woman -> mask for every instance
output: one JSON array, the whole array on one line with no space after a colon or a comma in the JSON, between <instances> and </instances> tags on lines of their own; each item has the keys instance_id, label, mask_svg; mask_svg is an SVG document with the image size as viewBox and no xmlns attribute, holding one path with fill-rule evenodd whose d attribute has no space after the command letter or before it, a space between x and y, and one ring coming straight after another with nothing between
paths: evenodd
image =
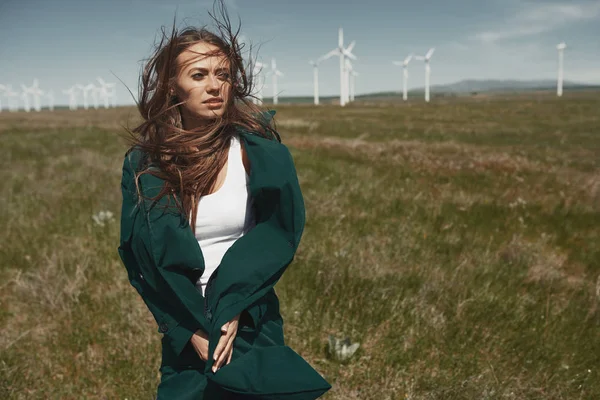
<instances>
[{"instance_id":1,"label":"woman","mask_svg":"<svg viewBox=\"0 0 600 400\"><path fill-rule=\"evenodd\" d=\"M226 398L315 399L330 389L330 385L296 353L285 345L279 303L273 287L293 259L304 228L304 205L291 155L271 125L272 113L262 113L251 103L252 79L246 73L236 35L232 31L225 9L221 4L222 23L216 19L220 36L205 29L188 28L178 33L174 28L169 39L163 39L143 70L139 106L144 121L134 129L130 138L132 146L125 156L122 181L123 199L119 253L128 273L128 277L156 319L162 338L161 380L157 399L221 399Z\"/></svg>"}]
</instances>

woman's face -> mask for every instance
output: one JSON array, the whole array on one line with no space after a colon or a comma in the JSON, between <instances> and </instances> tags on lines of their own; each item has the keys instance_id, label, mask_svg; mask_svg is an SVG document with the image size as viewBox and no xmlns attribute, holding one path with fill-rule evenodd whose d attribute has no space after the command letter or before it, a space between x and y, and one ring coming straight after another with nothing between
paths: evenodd
<instances>
[{"instance_id":1,"label":"woman's face","mask_svg":"<svg viewBox=\"0 0 600 400\"><path fill-rule=\"evenodd\" d=\"M183 119L187 125L194 125L193 120L208 120L222 117L229 103L231 85L229 81L229 63L225 55L204 55L220 49L216 46L202 41L187 48L177 58L178 72L175 83L174 92L179 102L184 102L181 106Z\"/></svg>"}]
</instances>

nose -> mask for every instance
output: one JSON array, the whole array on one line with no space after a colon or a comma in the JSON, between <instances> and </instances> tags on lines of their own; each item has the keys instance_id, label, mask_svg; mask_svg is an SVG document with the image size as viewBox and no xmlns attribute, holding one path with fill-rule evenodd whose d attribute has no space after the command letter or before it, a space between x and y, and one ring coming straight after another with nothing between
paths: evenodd
<instances>
[{"instance_id":1,"label":"nose","mask_svg":"<svg viewBox=\"0 0 600 400\"><path fill-rule=\"evenodd\" d=\"M208 78L207 91L209 91L214 92L214 91L218 92L220 88L221 83L219 81L216 76L211 74Z\"/></svg>"}]
</instances>

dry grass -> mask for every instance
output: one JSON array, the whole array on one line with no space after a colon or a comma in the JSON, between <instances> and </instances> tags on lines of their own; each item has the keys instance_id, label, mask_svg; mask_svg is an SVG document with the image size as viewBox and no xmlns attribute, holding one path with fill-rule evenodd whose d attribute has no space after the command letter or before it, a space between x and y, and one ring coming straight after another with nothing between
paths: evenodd
<instances>
[{"instance_id":1,"label":"dry grass","mask_svg":"<svg viewBox=\"0 0 600 400\"><path fill-rule=\"evenodd\" d=\"M277 286L284 318L287 342L332 383L329 399L594 399L600 392L598 368L600 313L600 187L598 98L587 94L558 101L544 96L445 100L429 104L364 103L347 107L280 106L277 116L283 139L293 150L307 208L308 224L296 260ZM0 114L0 144L5 151L0 182L0 222L5 228L0 234L1 279L0 397L13 399L152 398L159 377L160 343L154 320L129 283L117 255L120 170L124 148L118 137L124 124L135 124L135 109ZM330 334L362 343L355 357L342 364L328 358L324 347ZM114 211L116 220L101 228L90 217L101 210Z\"/></svg>"}]
</instances>

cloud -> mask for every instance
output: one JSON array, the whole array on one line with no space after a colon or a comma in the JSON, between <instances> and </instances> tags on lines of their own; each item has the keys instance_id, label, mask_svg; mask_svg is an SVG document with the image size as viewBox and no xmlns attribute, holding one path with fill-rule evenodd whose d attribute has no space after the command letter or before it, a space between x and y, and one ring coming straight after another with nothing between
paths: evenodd
<instances>
[{"instance_id":1,"label":"cloud","mask_svg":"<svg viewBox=\"0 0 600 400\"><path fill-rule=\"evenodd\" d=\"M597 19L600 15L600 1L594 1L577 4L573 2L557 3L523 3L520 10L511 18L507 22L503 27L493 30L487 30L478 32L470 36L470 39L485 43L494 43L499 41L537 35L542 33L551 31L580 22Z\"/></svg>"}]
</instances>

